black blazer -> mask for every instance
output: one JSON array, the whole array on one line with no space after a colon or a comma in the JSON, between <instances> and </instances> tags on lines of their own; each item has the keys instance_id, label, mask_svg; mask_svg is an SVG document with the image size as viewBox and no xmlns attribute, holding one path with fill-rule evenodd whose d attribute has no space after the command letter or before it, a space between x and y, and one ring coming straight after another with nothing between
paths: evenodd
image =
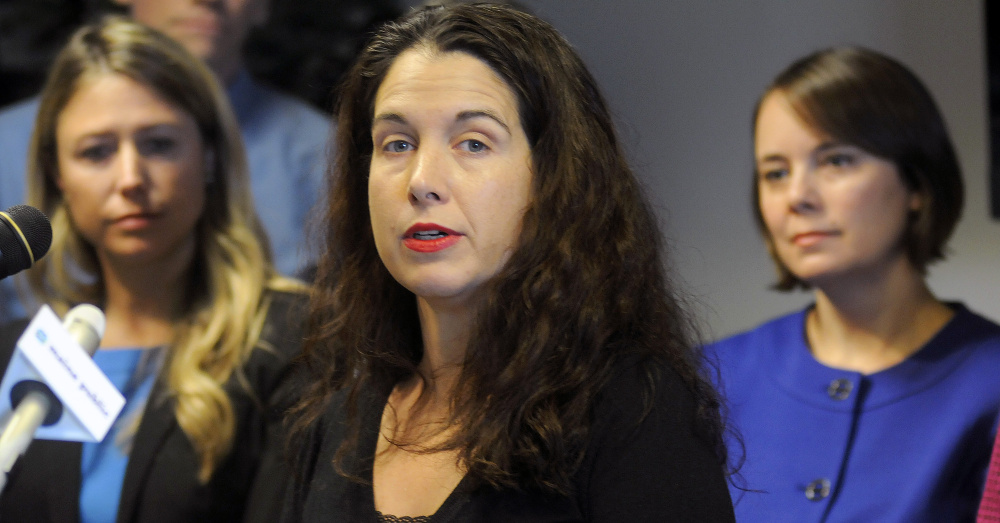
<instances>
[{"instance_id":1,"label":"black blazer","mask_svg":"<svg viewBox=\"0 0 1000 523\"><path fill-rule=\"evenodd\" d=\"M164 400L164 384L158 381L153 387L136 436L126 469L117 518L118 523L274 521L279 517L287 477L281 417L292 398L290 361L301 349L305 296L276 292L261 338L275 350L256 348L242 370L254 394L249 394L234 376L224 387L232 401L237 420L236 434L230 454L219 466L208 483L203 485L197 481L198 462L193 448L174 417L172 400ZM0 498L0 522L78 522L82 448L80 443L36 440L18 461ZM6 365L26 322L17 322L0 329L0 360Z\"/></svg>"}]
</instances>

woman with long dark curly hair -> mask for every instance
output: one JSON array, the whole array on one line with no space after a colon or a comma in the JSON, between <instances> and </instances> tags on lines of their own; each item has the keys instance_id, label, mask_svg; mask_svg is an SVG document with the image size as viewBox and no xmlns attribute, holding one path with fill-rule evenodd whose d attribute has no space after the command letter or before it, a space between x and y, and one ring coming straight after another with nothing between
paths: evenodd
<instances>
[{"instance_id":1,"label":"woman with long dark curly hair","mask_svg":"<svg viewBox=\"0 0 1000 523\"><path fill-rule=\"evenodd\" d=\"M337 143L328 215L327 251L320 265L310 319L311 335L306 356L311 386L293 415L293 447L298 454L298 479L285 509L288 520L394 521L401 517L432 521L732 521L725 479L726 454L716 394L702 375L689 321L665 276L658 225L620 149L608 108L587 68L559 33L539 19L509 7L484 4L426 8L382 28L370 42L342 85Z\"/></svg>"}]
</instances>

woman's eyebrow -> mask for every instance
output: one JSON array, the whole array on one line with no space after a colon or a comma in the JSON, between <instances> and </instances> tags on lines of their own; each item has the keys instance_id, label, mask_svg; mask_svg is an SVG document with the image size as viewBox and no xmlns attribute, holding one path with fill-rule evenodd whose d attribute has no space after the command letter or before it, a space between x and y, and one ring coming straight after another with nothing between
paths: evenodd
<instances>
[{"instance_id":1,"label":"woman's eyebrow","mask_svg":"<svg viewBox=\"0 0 1000 523\"><path fill-rule=\"evenodd\" d=\"M509 127L497 113L489 110L478 109L472 110L460 111L456 116L455 121L460 122L472 120L479 118L487 118L494 121L499 125L510 135L511 131ZM372 123L372 127L381 122L387 122L407 125L408 123L405 117L397 113L389 112L376 115L373 119Z\"/></svg>"},{"instance_id":2,"label":"woman's eyebrow","mask_svg":"<svg viewBox=\"0 0 1000 523\"><path fill-rule=\"evenodd\" d=\"M833 149L844 147L850 145L843 142L829 140L823 142L815 148L815 153L823 153Z\"/></svg>"},{"instance_id":3,"label":"woman's eyebrow","mask_svg":"<svg viewBox=\"0 0 1000 523\"><path fill-rule=\"evenodd\" d=\"M486 110L468 110L468 111L460 111L456 117L456 121L465 121L480 118L488 118L493 120L505 130L509 135L511 132L509 126L505 123L499 115L492 111Z\"/></svg>"},{"instance_id":4,"label":"woman's eyebrow","mask_svg":"<svg viewBox=\"0 0 1000 523\"><path fill-rule=\"evenodd\" d=\"M403 124L407 124L408 123L405 118L401 115L397 113L382 113L374 117L372 123L372 128L378 123L383 121L388 122Z\"/></svg>"}]
</instances>

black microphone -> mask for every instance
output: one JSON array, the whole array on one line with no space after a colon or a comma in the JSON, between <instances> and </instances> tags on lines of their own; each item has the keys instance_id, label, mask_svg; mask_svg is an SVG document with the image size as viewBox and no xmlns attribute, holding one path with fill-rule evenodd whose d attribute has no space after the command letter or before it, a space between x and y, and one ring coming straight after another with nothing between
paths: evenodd
<instances>
[{"instance_id":1,"label":"black microphone","mask_svg":"<svg viewBox=\"0 0 1000 523\"><path fill-rule=\"evenodd\" d=\"M50 223L45 214L33 207L25 205L15 205L4 211L0 211L0 280L30 267L47 253L52 241L52 231Z\"/></svg>"}]
</instances>

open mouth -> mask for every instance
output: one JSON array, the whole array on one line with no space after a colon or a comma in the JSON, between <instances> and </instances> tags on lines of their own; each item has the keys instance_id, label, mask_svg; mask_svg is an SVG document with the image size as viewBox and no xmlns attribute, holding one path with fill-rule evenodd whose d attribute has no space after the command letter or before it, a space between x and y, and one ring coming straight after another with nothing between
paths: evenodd
<instances>
[{"instance_id":1,"label":"open mouth","mask_svg":"<svg viewBox=\"0 0 1000 523\"><path fill-rule=\"evenodd\" d=\"M454 231L434 224L416 224L408 229L403 238L403 244L408 248L417 252L436 252L447 248L459 241L461 235Z\"/></svg>"},{"instance_id":2,"label":"open mouth","mask_svg":"<svg viewBox=\"0 0 1000 523\"><path fill-rule=\"evenodd\" d=\"M438 230L429 230L427 231L422 231L414 232L412 235L413 239L425 241L440 239L450 235L444 231Z\"/></svg>"}]
</instances>

